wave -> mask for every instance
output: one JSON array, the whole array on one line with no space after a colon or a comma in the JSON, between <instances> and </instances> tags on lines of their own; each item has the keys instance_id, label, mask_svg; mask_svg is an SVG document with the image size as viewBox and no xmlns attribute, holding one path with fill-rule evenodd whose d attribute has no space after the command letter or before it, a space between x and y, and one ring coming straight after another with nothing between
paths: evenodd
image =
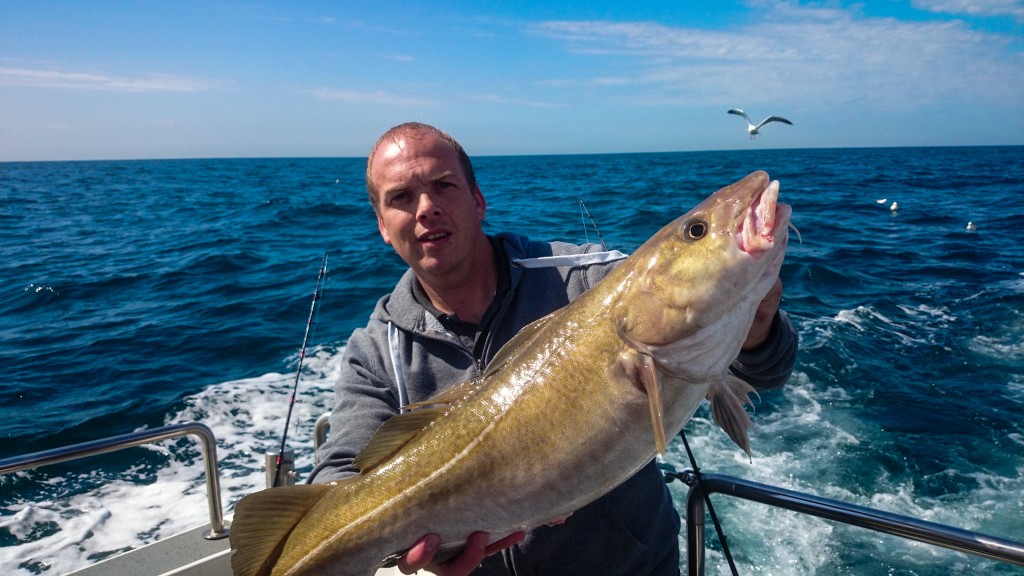
<instances>
[{"instance_id":1,"label":"wave","mask_svg":"<svg viewBox=\"0 0 1024 576\"><path fill-rule=\"evenodd\" d=\"M1000 494L1017 493L1024 488L1023 468L988 469L966 460L921 477L920 471L895 463L879 462L871 456L899 446L906 441L898 435L882 434L859 416L854 395L845 386L817 382L806 373L797 372L783 392L764 392L753 416L755 426L750 434L753 458L749 461L714 424L706 407L702 407L688 425L685 433L703 471L720 473L971 530L982 529L1013 538L1020 524ZM896 573L914 573L927 566L963 566L953 573L1013 574L1010 566L972 559L968 563L956 552L909 542L741 500L720 498L713 501L740 573L756 573L768 567L784 567L785 574L875 573L881 565ZM678 468L689 467L687 458L676 443L665 458ZM708 550L708 565L726 565L718 546ZM685 489L670 484L678 509L684 508Z\"/></svg>"},{"instance_id":2,"label":"wave","mask_svg":"<svg viewBox=\"0 0 1024 576\"><path fill-rule=\"evenodd\" d=\"M189 439L176 439L65 465L21 472L0 479L5 491L22 493L26 498L8 499L0 510L0 543L7 551L0 565L8 575L65 574L111 555L163 538L208 521L201 449ZM251 378L221 382L185 399L157 425L201 421L212 429L217 438L223 503L229 512L239 497L264 487L263 454L278 450L295 375L274 372ZM296 448L296 469L302 475L313 469L312 436L316 418L330 409L341 349L320 347L307 356L288 435L289 445ZM111 469L94 467L98 460ZM23 490L29 486L37 487L26 495ZM157 466L149 459L156 455Z\"/></svg>"},{"instance_id":3,"label":"wave","mask_svg":"<svg viewBox=\"0 0 1024 576\"><path fill-rule=\"evenodd\" d=\"M488 204L488 231L521 231L537 239L597 240L580 215L581 196L611 247L630 252L655 230L713 191L761 167L782 181L782 200L791 205L804 243L791 243L783 269L784 305L802 335L796 375L783 391L765 394L754 415L752 464L715 428L703 407L687 429L707 470L739 475L861 503L882 505L1011 537L1019 535L1019 512L1004 496L1022 493L1024 377L1024 274L1018 230L1024 203L1021 147L974 149L794 150L480 159L477 170ZM5 439L0 454L59 445L187 419L213 423L223 452L227 502L262 484L261 453L278 441L317 270L324 251L331 251L313 342L323 343L302 384L295 444L306 448L311 418L331 405L332 372L342 344L407 268L380 238L362 184L365 161L353 159L0 164L11 193L1 216L11 226L0 232L0 273L7 282L0 296L0 403ZM0 516L1 567L15 573L54 573L205 520L198 450L188 439L4 477ZM990 568L972 561L753 506L726 509L744 570L812 574L880 571L936 574ZM140 516L145 526L127 533L123 519ZM300 450L300 471L310 468L312 455ZM179 518L180 500L194 516ZM668 458L685 467L675 447Z\"/></svg>"},{"instance_id":4,"label":"wave","mask_svg":"<svg viewBox=\"0 0 1024 576\"><path fill-rule=\"evenodd\" d=\"M860 469L851 455L852 468L843 464L843 453L878 450L878 433L849 410L852 395L846 387L816 384L806 373L797 372L784 392L764 393L754 417L751 461L715 426L704 406L686 427L689 440L704 471L737 475L757 481L970 529L1005 526L1009 534L1015 521L998 496L1023 490L1022 477L1013 471L945 469L919 477L911 470ZM0 563L13 575L65 573L132 547L136 547L207 521L200 449L189 440L177 440L137 449L122 464L128 478L113 477L85 466L61 470L58 474L39 471L18 473L14 482L41 482L51 493L31 503L5 505L0 526L13 553ZM786 566L789 575L830 573L841 568L870 570L877 562L904 567L955 560L953 554L913 545L874 547L876 536L751 503L726 499L715 504L742 573L768 566ZM276 453L294 374L272 372L253 378L222 382L186 398L164 419L166 424L200 420L212 428L217 438L223 493L228 511L242 495L264 487L263 453ZM340 349L321 348L308 357L289 436L301 475L312 468L311 437L315 417L329 410ZM665 459L679 469L690 466L678 443L673 444ZM676 505L683 509L684 490L672 485ZM707 557L712 561L721 554L713 549ZM142 453L156 455L155 465Z\"/></svg>"}]
</instances>

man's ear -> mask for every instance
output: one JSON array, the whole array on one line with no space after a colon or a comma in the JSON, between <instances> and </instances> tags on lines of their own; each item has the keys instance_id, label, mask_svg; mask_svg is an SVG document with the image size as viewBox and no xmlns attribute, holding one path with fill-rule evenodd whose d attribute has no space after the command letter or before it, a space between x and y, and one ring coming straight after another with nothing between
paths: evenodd
<instances>
[{"instance_id":1,"label":"man's ear","mask_svg":"<svg viewBox=\"0 0 1024 576\"><path fill-rule=\"evenodd\" d=\"M392 245L391 241L390 236L385 227L382 218L378 212L377 218L378 224L378 228L384 242L388 245Z\"/></svg>"},{"instance_id":2,"label":"man's ear","mask_svg":"<svg viewBox=\"0 0 1024 576\"><path fill-rule=\"evenodd\" d=\"M473 193L473 197L476 203L477 207L477 212L479 219L481 222L484 220L486 211L486 201L478 185L474 185Z\"/></svg>"}]
</instances>

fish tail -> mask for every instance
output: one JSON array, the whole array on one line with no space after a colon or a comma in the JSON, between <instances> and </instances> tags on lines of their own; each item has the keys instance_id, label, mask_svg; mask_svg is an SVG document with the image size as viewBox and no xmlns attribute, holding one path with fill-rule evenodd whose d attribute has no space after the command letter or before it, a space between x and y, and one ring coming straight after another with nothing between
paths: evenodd
<instances>
[{"instance_id":1,"label":"fish tail","mask_svg":"<svg viewBox=\"0 0 1024 576\"><path fill-rule=\"evenodd\" d=\"M306 514L333 486L327 485L301 485L268 489L248 495L237 504L230 530L230 539L233 552L231 561L233 576L268 576L273 569L291 532Z\"/></svg>"}]
</instances>

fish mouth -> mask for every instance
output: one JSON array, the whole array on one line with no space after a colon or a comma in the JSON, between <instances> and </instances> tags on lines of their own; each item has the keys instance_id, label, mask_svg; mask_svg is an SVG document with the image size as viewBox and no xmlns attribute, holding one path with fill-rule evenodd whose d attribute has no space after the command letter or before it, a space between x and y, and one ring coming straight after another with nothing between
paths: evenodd
<instances>
[{"instance_id":1,"label":"fish mouth","mask_svg":"<svg viewBox=\"0 0 1024 576\"><path fill-rule=\"evenodd\" d=\"M738 248L754 257L759 257L776 246L778 240L784 240L787 235L787 228L792 210L789 205L778 203L779 184L778 180L772 180L753 198L737 226L736 237Z\"/></svg>"}]
</instances>

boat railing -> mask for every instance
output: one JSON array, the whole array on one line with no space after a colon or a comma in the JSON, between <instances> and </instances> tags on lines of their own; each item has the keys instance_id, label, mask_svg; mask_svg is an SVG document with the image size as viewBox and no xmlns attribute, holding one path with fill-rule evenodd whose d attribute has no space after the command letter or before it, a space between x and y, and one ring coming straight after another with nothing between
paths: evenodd
<instances>
[{"instance_id":1,"label":"boat railing","mask_svg":"<svg viewBox=\"0 0 1024 576\"><path fill-rule=\"evenodd\" d=\"M209 540L215 540L227 537L230 531L225 527L221 498L215 438L211 429L204 424L193 422L170 425L148 430L144 430L0 460L0 475L60 463L187 435L193 435L199 438L203 450L210 523L210 529L204 532L203 537Z\"/></svg>"},{"instance_id":2,"label":"boat railing","mask_svg":"<svg viewBox=\"0 0 1024 576\"><path fill-rule=\"evenodd\" d=\"M680 473L666 472L667 481L678 479L689 486L686 502L687 554L688 576L703 576L705 567L704 557L705 545L705 505L710 494L721 494L860 527L1003 562L1024 566L1024 543L952 527L897 514L719 474L702 474L698 477L690 469Z\"/></svg>"},{"instance_id":3,"label":"boat railing","mask_svg":"<svg viewBox=\"0 0 1024 576\"><path fill-rule=\"evenodd\" d=\"M690 469L678 473L669 466L665 466L666 481L680 480L689 487L686 503L687 557L687 576L704 576L705 528L705 505L710 494L721 494L885 533L1003 562L1024 566L1024 543L905 516L720 474L696 474ZM314 450L324 443L330 430L329 413L324 413L316 421L314 432Z\"/></svg>"},{"instance_id":4,"label":"boat railing","mask_svg":"<svg viewBox=\"0 0 1024 576\"><path fill-rule=\"evenodd\" d=\"M720 474L695 474L691 469L680 472L665 470L666 481L679 480L688 486L685 516L687 535L687 575L704 576L705 529L706 505L711 494L720 494L860 527L1024 567L1024 543L926 521L910 517ZM192 422L165 426L0 460L0 475L83 458L187 435L197 436L203 449L210 521L210 529L202 534L208 541L228 537L229 530L225 527L221 502L215 438L210 428L200 423ZM326 413L317 420L314 433L314 446L320 446L326 438L330 421Z\"/></svg>"}]
</instances>

